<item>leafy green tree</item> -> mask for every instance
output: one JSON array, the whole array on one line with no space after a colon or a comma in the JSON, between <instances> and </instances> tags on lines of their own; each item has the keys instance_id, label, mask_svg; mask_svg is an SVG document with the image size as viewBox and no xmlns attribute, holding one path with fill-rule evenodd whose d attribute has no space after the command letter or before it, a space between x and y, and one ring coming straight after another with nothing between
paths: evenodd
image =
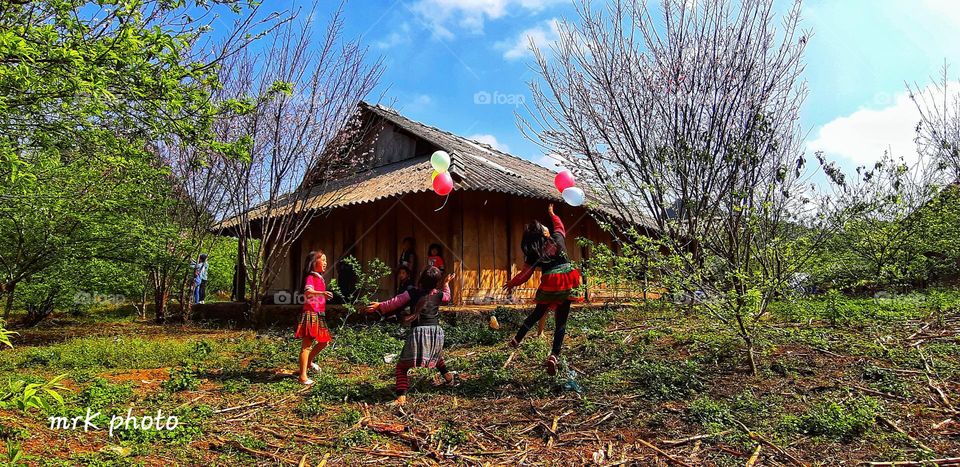
<instances>
[{"instance_id":1,"label":"leafy green tree","mask_svg":"<svg viewBox=\"0 0 960 467\"><path fill-rule=\"evenodd\" d=\"M103 134L95 146L96 156L86 156L87 141L79 141L75 149L23 153L21 160L28 162L14 181L0 186L0 235L6 240L0 243L0 282L6 295L4 316L8 316L18 284L45 274L69 261L83 261L90 258L122 260L135 250L136 242L127 235L137 212L151 209L152 201L142 195L143 180L154 176L155 170L144 158L144 154L134 155L120 153L127 145Z\"/></svg>"},{"instance_id":2,"label":"leafy green tree","mask_svg":"<svg viewBox=\"0 0 960 467\"><path fill-rule=\"evenodd\" d=\"M925 287L956 268L960 243L957 239L960 232L960 208L956 186L951 185L941 189L924 176L921 166L909 166L902 160L887 155L871 167L857 169L858 180L846 187L839 201L846 215L840 229L832 235L812 265L813 281L827 287L860 292L890 287L894 288Z\"/></svg>"},{"instance_id":3,"label":"leafy green tree","mask_svg":"<svg viewBox=\"0 0 960 467\"><path fill-rule=\"evenodd\" d=\"M170 238L182 234L182 229L156 228L167 221L143 218L139 230L135 224L136 212L163 212L170 199L176 199L177 174L155 149L167 144L190 148L204 157L212 153L234 158L247 146L242 134L231 140L219 138L212 124L225 113L244 110L237 101L212 99L212 92L220 88L219 64L284 20L275 14L259 15L256 2L237 0L160 0L126 1L45 0L0 3L0 179L6 181L0 189L0 236L11 240L0 245L0 294L4 295L7 316L18 284L42 274L67 258L113 257L127 262L150 254L118 246L139 231L145 240L162 230ZM213 42L210 23L225 14L235 17L235 25ZM168 191L152 190L163 180Z\"/></svg>"},{"instance_id":4,"label":"leafy green tree","mask_svg":"<svg viewBox=\"0 0 960 467\"><path fill-rule=\"evenodd\" d=\"M217 141L210 127L220 110L209 97L210 89L218 85L216 70L218 62L256 38L256 29L267 23L253 20L256 9L253 2L240 0L193 1L189 0L45 0L0 3L0 159L3 163L0 175L8 179L18 177L24 165L32 162L21 159L25 152L68 148L77 134L92 130L108 130L133 148L143 148L143 139L172 134L205 148ZM211 5L223 5L238 14L236 30L223 32L228 39L214 49L209 39L210 23L220 12L214 13Z\"/></svg>"}]
</instances>

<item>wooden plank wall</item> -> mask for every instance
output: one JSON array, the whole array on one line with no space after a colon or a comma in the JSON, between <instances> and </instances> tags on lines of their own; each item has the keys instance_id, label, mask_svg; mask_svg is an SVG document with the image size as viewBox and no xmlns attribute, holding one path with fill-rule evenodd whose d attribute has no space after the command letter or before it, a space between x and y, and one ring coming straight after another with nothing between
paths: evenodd
<instances>
[{"instance_id":1,"label":"wooden plank wall","mask_svg":"<svg viewBox=\"0 0 960 467\"><path fill-rule=\"evenodd\" d=\"M492 300L503 301L507 298L500 290L501 285L522 269L524 258L519 246L524 226L533 219L549 223L545 201L518 198L499 193L455 191L441 211L434 211L443 204L443 199L432 193L410 194L403 197L400 204L396 199L383 200L335 211L327 216L318 217L304 235L300 249L303 256L313 249L322 249L327 253L331 271L327 275L328 279L335 277L334 263L345 255L349 246L355 242L354 253L364 263L378 257L391 268L395 267L402 239L408 236L415 238L419 270L425 266L428 246L433 242L443 245L447 272L456 272L459 278L452 284L456 304L488 303ZM609 241L610 237L580 208L574 208L557 203L555 207L568 229L568 252L572 260L580 260L583 253L575 238L582 235L595 240ZM522 300L532 298L541 275L537 271L530 280L514 291L514 298ZM377 295L379 299L389 298L397 286L392 274L382 280ZM291 277L290 268L299 261L288 260L277 278ZM277 281L274 288L289 288L288 280Z\"/></svg>"}]
</instances>

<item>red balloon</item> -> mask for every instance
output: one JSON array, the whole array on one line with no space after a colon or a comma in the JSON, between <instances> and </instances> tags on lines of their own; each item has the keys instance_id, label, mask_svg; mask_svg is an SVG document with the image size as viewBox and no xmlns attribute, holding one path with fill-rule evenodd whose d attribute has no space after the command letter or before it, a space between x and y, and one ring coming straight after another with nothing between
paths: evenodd
<instances>
[{"instance_id":1,"label":"red balloon","mask_svg":"<svg viewBox=\"0 0 960 467\"><path fill-rule=\"evenodd\" d=\"M571 172L567 170L563 170L558 173L555 178L555 186L561 194L566 188L575 186L575 181L573 176Z\"/></svg>"},{"instance_id":2,"label":"red balloon","mask_svg":"<svg viewBox=\"0 0 960 467\"><path fill-rule=\"evenodd\" d=\"M453 190L454 184L451 176L449 172L444 172L437 175L433 180L433 188L436 194L443 196L447 195Z\"/></svg>"}]
</instances>

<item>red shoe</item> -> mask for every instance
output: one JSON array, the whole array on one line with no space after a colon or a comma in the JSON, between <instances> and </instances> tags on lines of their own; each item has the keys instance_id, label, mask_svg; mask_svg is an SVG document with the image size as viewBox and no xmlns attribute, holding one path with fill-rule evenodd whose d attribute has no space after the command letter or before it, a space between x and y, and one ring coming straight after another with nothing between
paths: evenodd
<instances>
[{"instance_id":1,"label":"red shoe","mask_svg":"<svg viewBox=\"0 0 960 467\"><path fill-rule=\"evenodd\" d=\"M556 376L557 372L558 361L556 355L550 355L545 362L546 370L549 376Z\"/></svg>"}]
</instances>

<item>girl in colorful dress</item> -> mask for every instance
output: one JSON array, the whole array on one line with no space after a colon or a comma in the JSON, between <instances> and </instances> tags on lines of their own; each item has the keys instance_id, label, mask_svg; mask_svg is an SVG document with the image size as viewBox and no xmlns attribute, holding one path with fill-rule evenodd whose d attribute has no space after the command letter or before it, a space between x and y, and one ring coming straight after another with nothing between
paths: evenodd
<instances>
[{"instance_id":1,"label":"girl in colorful dress","mask_svg":"<svg viewBox=\"0 0 960 467\"><path fill-rule=\"evenodd\" d=\"M436 368L442 376L446 385L453 385L454 375L447 370L442 354L444 342L444 332L439 323L439 310L441 305L449 302L451 296L449 282L453 276L446 276L440 285L442 275L436 267L428 267L421 275L417 288L404 292L389 300L382 302L374 302L366 310L370 313L376 312L383 316L388 315L402 309L408 303L414 304L411 313L399 316L400 322L412 326L396 366L395 374L396 382L397 405L403 405L406 401L406 394L409 385L408 376L409 369L415 367Z\"/></svg>"},{"instance_id":2,"label":"girl in colorful dress","mask_svg":"<svg viewBox=\"0 0 960 467\"><path fill-rule=\"evenodd\" d=\"M326 290L325 282L322 275L327 265L326 255L321 251L311 251L306 258L304 270L305 283L303 291L304 303L295 336L302 340L302 344L299 359L299 379L302 384L309 385L315 383L307 375L308 367L316 371L320 368L314 361L319 353L332 339L324 319L326 301L332 297L332 293Z\"/></svg>"},{"instance_id":3,"label":"girl in colorful dress","mask_svg":"<svg viewBox=\"0 0 960 467\"><path fill-rule=\"evenodd\" d=\"M550 309L555 307L555 327L551 352L545 363L548 374L552 376L556 374L571 303L583 299L579 296L581 281L580 272L571 265L566 252L565 243L566 232L563 223L553 210L553 205L549 204L548 210L553 226L552 233L547 227L536 221L526 225L521 242L521 249L525 256L525 266L519 274L504 284L503 288L509 293L516 287L526 282L532 275L536 268L540 268L542 272L541 281L535 295L536 308L527 317L515 336L508 344L515 349L529 331Z\"/></svg>"}]
</instances>

